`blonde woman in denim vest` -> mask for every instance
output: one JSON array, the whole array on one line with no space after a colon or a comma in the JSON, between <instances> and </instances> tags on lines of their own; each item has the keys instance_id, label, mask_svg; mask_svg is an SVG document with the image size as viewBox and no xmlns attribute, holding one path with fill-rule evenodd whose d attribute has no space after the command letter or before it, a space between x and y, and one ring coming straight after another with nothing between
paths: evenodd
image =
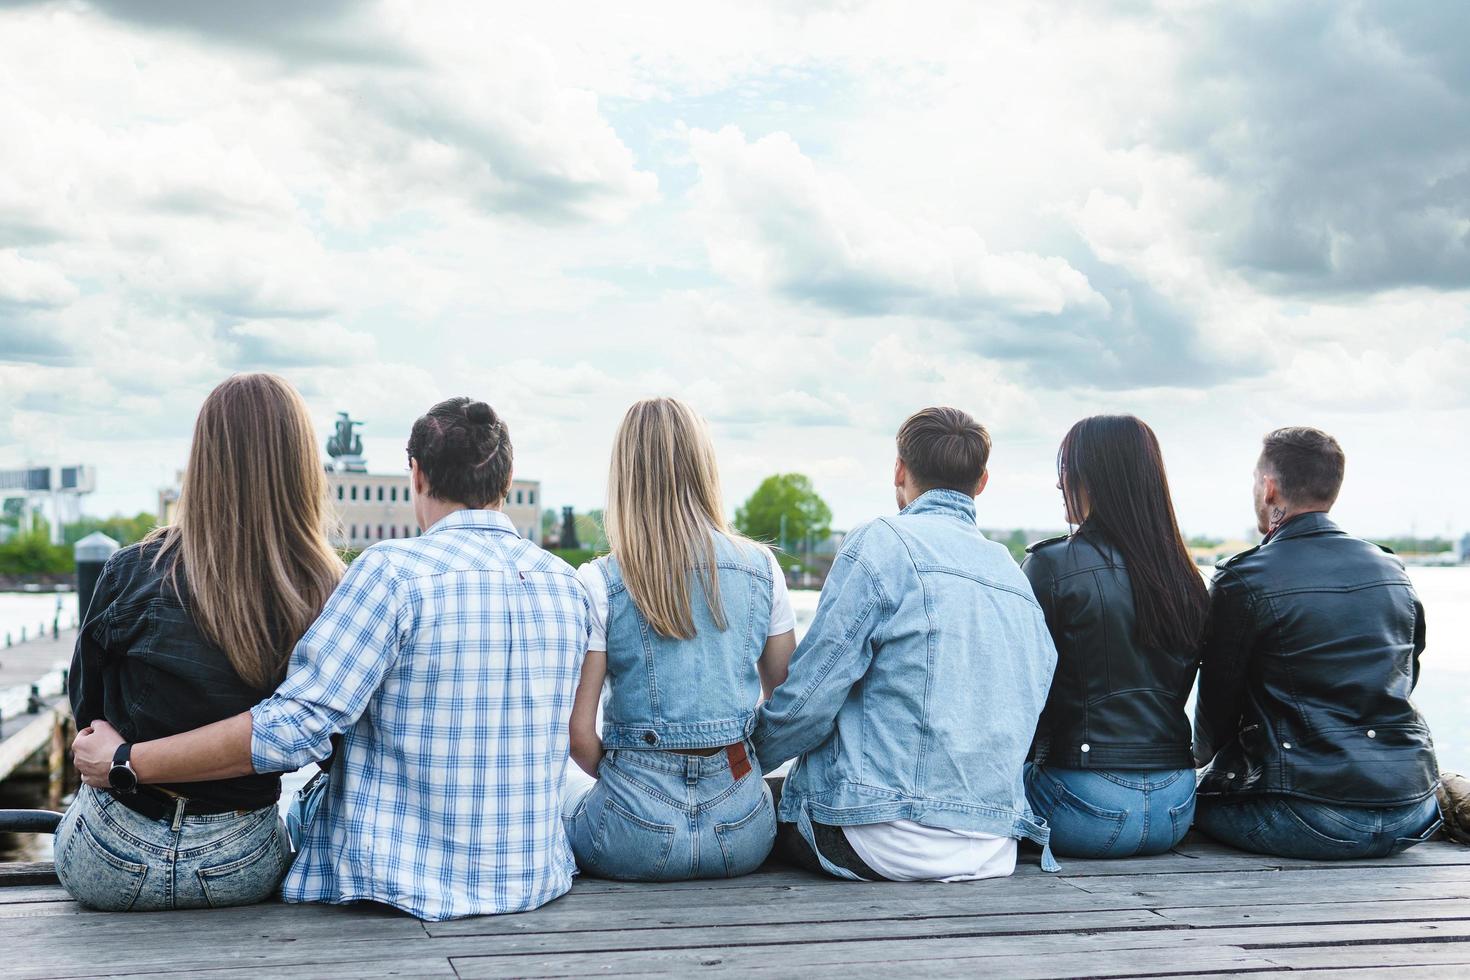
<instances>
[{"instance_id":1,"label":"blonde woman in denim vest","mask_svg":"<svg viewBox=\"0 0 1470 980\"><path fill-rule=\"evenodd\" d=\"M776 815L749 742L758 701L784 679L794 643L794 620L781 571L769 549L742 538L725 524L715 454L703 420L679 400L651 398L630 407L617 434L610 471L607 523L611 554L581 568L579 575L591 599L593 628L571 719L571 757L598 782L566 807L565 823L580 870L602 877L651 881L730 877L753 872L766 858L774 841ZM597 724L599 694L603 698L601 734Z\"/></svg>"}]
</instances>

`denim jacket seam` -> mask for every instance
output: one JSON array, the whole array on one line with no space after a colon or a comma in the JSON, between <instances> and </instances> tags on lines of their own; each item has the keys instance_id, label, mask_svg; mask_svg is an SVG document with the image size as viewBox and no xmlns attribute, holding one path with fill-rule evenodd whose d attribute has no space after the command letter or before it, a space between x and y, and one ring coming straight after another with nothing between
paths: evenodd
<instances>
[{"instance_id":1,"label":"denim jacket seam","mask_svg":"<svg viewBox=\"0 0 1470 980\"><path fill-rule=\"evenodd\" d=\"M915 572L921 577L925 574L947 574L966 579L993 590L1005 592L1023 599L1040 610L1040 604L1036 599L1033 591L1013 587L988 577L948 566L931 563L914 563Z\"/></svg>"}]
</instances>

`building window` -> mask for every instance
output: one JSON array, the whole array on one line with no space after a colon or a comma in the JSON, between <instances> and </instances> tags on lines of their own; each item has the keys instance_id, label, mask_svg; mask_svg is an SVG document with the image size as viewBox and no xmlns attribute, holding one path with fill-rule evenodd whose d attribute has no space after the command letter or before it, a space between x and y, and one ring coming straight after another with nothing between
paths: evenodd
<instances>
[{"instance_id":1,"label":"building window","mask_svg":"<svg viewBox=\"0 0 1470 980\"><path fill-rule=\"evenodd\" d=\"M336 488L336 496L339 501L344 499L345 490L344 486L339 484Z\"/></svg>"},{"instance_id":2,"label":"building window","mask_svg":"<svg viewBox=\"0 0 1470 980\"><path fill-rule=\"evenodd\" d=\"M352 501L356 501L358 497L358 489L355 485L351 487L350 494L350 498Z\"/></svg>"},{"instance_id":3,"label":"building window","mask_svg":"<svg viewBox=\"0 0 1470 980\"><path fill-rule=\"evenodd\" d=\"M521 505L524 501L524 492L521 490L517 490L515 494L515 500L516 504Z\"/></svg>"},{"instance_id":4,"label":"building window","mask_svg":"<svg viewBox=\"0 0 1470 980\"><path fill-rule=\"evenodd\" d=\"M412 537L409 527L405 525L403 530L404 530L403 537Z\"/></svg>"},{"instance_id":5,"label":"building window","mask_svg":"<svg viewBox=\"0 0 1470 980\"><path fill-rule=\"evenodd\" d=\"M385 536L384 531L384 525L377 525L377 536L378 540L383 540Z\"/></svg>"},{"instance_id":6,"label":"building window","mask_svg":"<svg viewBox=\"0 0 1470 980\"><path fill-rule=\"evenodd\" d=\"M390 502L397 502L397 487L390 487Z\"/></svg>"},{"instance_id":7,"label":"building window","mask_svg":"<svg viewBox=\"0 0 1470 980\"><path fill-rule=\"evenodd\" d=\"M389 526L389 538L397 538L397 526Z\"/></svg>"},{"instance_id":8,"label":"building window","mask_svg":"<svg viewBox=\"0 0 1470 980\"><path fill-rule=\"evenodd\" d=\"M357 525L353 524L350 527L349 536L349 540L356 540L357 536Z\"/></svg>"},{"instance_id":9,"label":"building window","mask_svg":"<svg viewBox=\"0 0 1470 980\"><path fill-rule=\"evenodd\" d=\"M536 501L535 499L536 493L535 489L527 490L527 503L530 505L535 505Z\"/></svg>"}]
</instances>

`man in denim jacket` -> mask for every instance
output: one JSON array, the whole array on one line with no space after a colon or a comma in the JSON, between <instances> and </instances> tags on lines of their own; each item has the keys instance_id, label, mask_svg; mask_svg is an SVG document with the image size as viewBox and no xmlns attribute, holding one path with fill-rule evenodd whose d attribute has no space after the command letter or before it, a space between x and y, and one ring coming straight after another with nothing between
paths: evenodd
<instances>
[{"instance_id":1,"label":"man in denim jacket","mask_svg":"<svg viewBox=\"0 0 1470 980\"><path fill-rule=\"evenodd\" d=\"M962 880L1009 875L1013 871L1018 837L1046 846L1049 830L1027 807L1022 774L1029 745L1050 686L1057 655L1033 591L1004 546L986 539L976 526L974 499L986 485L990 435L967 414L954 408L929 408L910 417L898 432L895 482L899 515L877 519L852 532L833 565L809 631L794 655L788 678L760 709L752 744L766 773L795 757L779 806L779 849L792 861L849 880ZM1048 850L1043 850L1043 867L1056 870Z\"/></svg>"}]
</instances>

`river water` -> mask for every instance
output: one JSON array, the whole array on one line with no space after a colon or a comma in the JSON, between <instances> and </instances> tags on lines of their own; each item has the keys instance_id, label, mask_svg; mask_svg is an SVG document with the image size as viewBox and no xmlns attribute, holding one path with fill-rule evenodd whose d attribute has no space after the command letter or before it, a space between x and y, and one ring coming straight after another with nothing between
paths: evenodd
<instances>
[{"instance_id":1,"label":"river water","mask_svg":"<svg viewBox=\"0 0 1470 980\"><path fill-rule=\"evenodd\" d=\"M1470 566L1410 568L1410 575L1425 606L1428 626L1427 648L1421 660L1422 674L1413 698L1425 716L1434 735L1440 766L1447 771L1470 772ZM32 631L43 621L49 625L56 608L56 595L0 593L0 640L7 629L18 635L21 625ZM804 634L817 606L817 592L793 591L792 602L797 619L798 636ZM315 767L284 778L283 804ZM63 625L69 624L75 616L75 595L63 594ZM48 841L37 841L26 847L27 860L43 857ZM0 860L11 859L0 842Z\"/></svg>"}]
</instances>

